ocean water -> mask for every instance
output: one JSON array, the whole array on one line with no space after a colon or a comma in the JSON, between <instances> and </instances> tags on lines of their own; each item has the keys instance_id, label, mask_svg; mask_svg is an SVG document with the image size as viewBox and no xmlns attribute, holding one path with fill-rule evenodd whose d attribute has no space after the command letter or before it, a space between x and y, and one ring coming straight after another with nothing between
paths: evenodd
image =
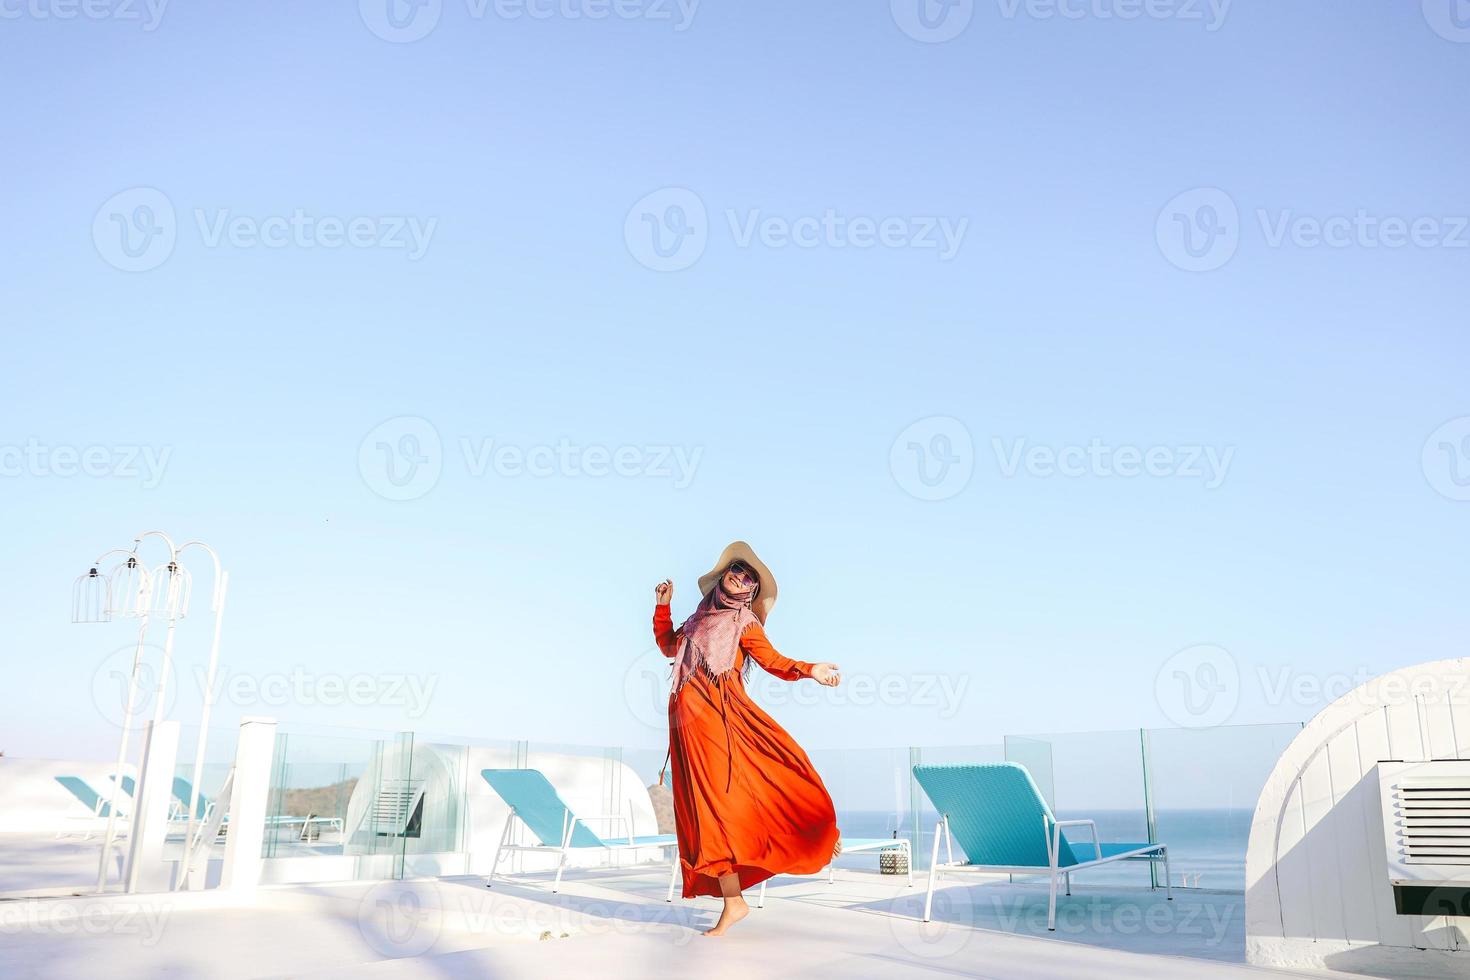
<instances>
[{"instance_id":1,"label":"ocean water","mask_svg":"<svg viewBox=\"0 0 1470 980\"><path fill-rule=\"evenodd\" d=\"M1157 810L1155 840L1168 844L1173 885L1243 891L1245 856L1253 810L1245 809ZM910 815L878 811L839 811L838 822L841 832L848 837L890 837L896 831L914 841L915 870L927 868L936 818L931 810L921 815L919 836L915 839ZM1094 810L1083 813L1059 812L1059 819L1094 819L1100 837L1104 842L1148 842L1146 814L1141 810ZM1147 887L1151 881L1147 862L1119 862L1078 874L1077 881ZM877 866L876 853L866 852L838 859L838 867L873 869ZM1065 832L1073 843L1091 839L1085 830ZM1157 866L1162 885L1163 866ZM956 844L956 858L961 852Z\"/></svg>"}]
</instances>

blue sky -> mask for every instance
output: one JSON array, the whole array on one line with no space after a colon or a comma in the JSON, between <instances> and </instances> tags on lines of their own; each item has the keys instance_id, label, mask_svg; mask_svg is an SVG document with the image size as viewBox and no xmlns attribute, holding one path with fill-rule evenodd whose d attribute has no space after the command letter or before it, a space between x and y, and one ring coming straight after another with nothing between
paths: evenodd
<instances>
[{"instance_id":1,"label":"blue sky","mask_svg":"<svg viewBox=\"0 0 1470 980\"><path fill-rule=\"evenodd\" d=\"M68 585L96 554L154 526L213 544L232 573L223 655L235 687L215 719L267 713L293 723L597 744L659 745L649 622L652 585L673 576L677 616L693 608L696 579L731 538L749 539L780 577L770 637L790 657L840 662L853 687L822 695L760 687L776 715L806 744L823 747L996 743L1007 733L1304 720L1336 683L1463 651L1469 415L1463 294L1470 249L1464 177L1470 38L1445 4L1178 4L1129 20L1119 2L957 5L952 39L928 43L902 2L628 4L597 20L595 0L525 9L442 0L430 31L408 44L383 39L384 8L364 4L202 3L122 8L66 19L55 0L35 0L0 23L7 102L6 364L0 486L10 539L0 609L10 627L0 744L9 755L106 757L115 742L110 673L129 649L131 627L68 624ZM185 682L208 648L202 603L178 633Z\"/></svg>"}]
</instances>

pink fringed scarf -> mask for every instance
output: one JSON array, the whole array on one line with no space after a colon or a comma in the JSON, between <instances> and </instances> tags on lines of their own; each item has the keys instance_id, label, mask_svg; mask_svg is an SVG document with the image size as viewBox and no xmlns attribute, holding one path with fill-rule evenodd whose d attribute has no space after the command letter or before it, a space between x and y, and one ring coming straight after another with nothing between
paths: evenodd
<instances>
[{"instance_id":1,"label":"pink fringed scarf","mask_svg":"<svg viewBox=\"0 0 1470 980\"><path fill-rule=\"evenodd\" d=\"M757 591L755 587L736 593L726 592L722 580L717 580L710 592L703 598L693 614L682 625L675 658L673 691L677 692L697 668L716 678L734 668L741 635L747 627L758 619L750 608Z\"/></svg>"}]
</instances>

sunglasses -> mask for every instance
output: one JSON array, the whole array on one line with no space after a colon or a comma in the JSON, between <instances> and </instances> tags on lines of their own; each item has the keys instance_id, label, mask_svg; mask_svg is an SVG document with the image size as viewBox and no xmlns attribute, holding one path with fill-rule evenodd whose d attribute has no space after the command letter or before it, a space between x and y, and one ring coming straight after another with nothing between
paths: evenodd
<instances>
[{"instance_id":1,"label":"sunglasses","mask_svg":"<svg viewBox=\"0 0 1470 980\"><path fill-rule=\"evenodd\" d=\"M733 576L737 582L741 583L744 587L750 587L758 585L759 581L758 575L751 569L747 566L739 564L734 564L727 569L727 574Z\"/></svg>"}]
</instances>

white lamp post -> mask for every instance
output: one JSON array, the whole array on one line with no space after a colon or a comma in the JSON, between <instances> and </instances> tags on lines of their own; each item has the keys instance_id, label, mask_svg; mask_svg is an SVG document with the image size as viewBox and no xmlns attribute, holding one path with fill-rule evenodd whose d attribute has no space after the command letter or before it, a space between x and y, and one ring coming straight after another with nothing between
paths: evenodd
<instances>
[{"instance_id":1,"label":"white lamp post","mask_svg":"<svg viewBox=\"0 0 1470 980\"><path fill-rule=\"evenodd\" d=\"M206 551L214 562L215 580L211 609L216 615L201 728L195 757L186 849L192 837L218 655L220 628L227 578L214 551L199 541L190 541L180 548L162 531L145 531L134 540L132 549L114 549L101 555L89 570L73 583L73 622L110 622L114 616L139 619L139 631L124 704L122 731L112 786L109 791L108 818L99 864L97 891L105 892L108 862L116 840L117 798L127 757L147 631L153 615L167 617L167 631L160 667L153 722L163 722L177 620L186 616L192 589L192 576L179 560L182 552L191 548ZM137 554L143 540L157 536L168 549L168 560L150 572ZM123 556L118 565L105 575L101 569L112 556ZM129 869L128 886L130 890L137 869ZM142 795L141 781L137 793Z\"/></svg>"},{"instance_id":2,"label":"white lamp post","mask_svg":"<svg viewBox=\"0 0 1470 980\"><path fill-rule=\"evenodd\" d=\"M212 560L214 572L214 584L211 607L215 617L201 712L201 717L191 780L187 828L184 839L185 857L181 871L174 883L175 890L185 887L193 869L189 860L194 848L195 827L202 774L208 736L210 715L214 697L222 620L228 583L228 573L222 570L218 556L212 548L200 541L189 541L179 548L180 554L192 548L204 551Z\"/></svg>"}]
</instances>

